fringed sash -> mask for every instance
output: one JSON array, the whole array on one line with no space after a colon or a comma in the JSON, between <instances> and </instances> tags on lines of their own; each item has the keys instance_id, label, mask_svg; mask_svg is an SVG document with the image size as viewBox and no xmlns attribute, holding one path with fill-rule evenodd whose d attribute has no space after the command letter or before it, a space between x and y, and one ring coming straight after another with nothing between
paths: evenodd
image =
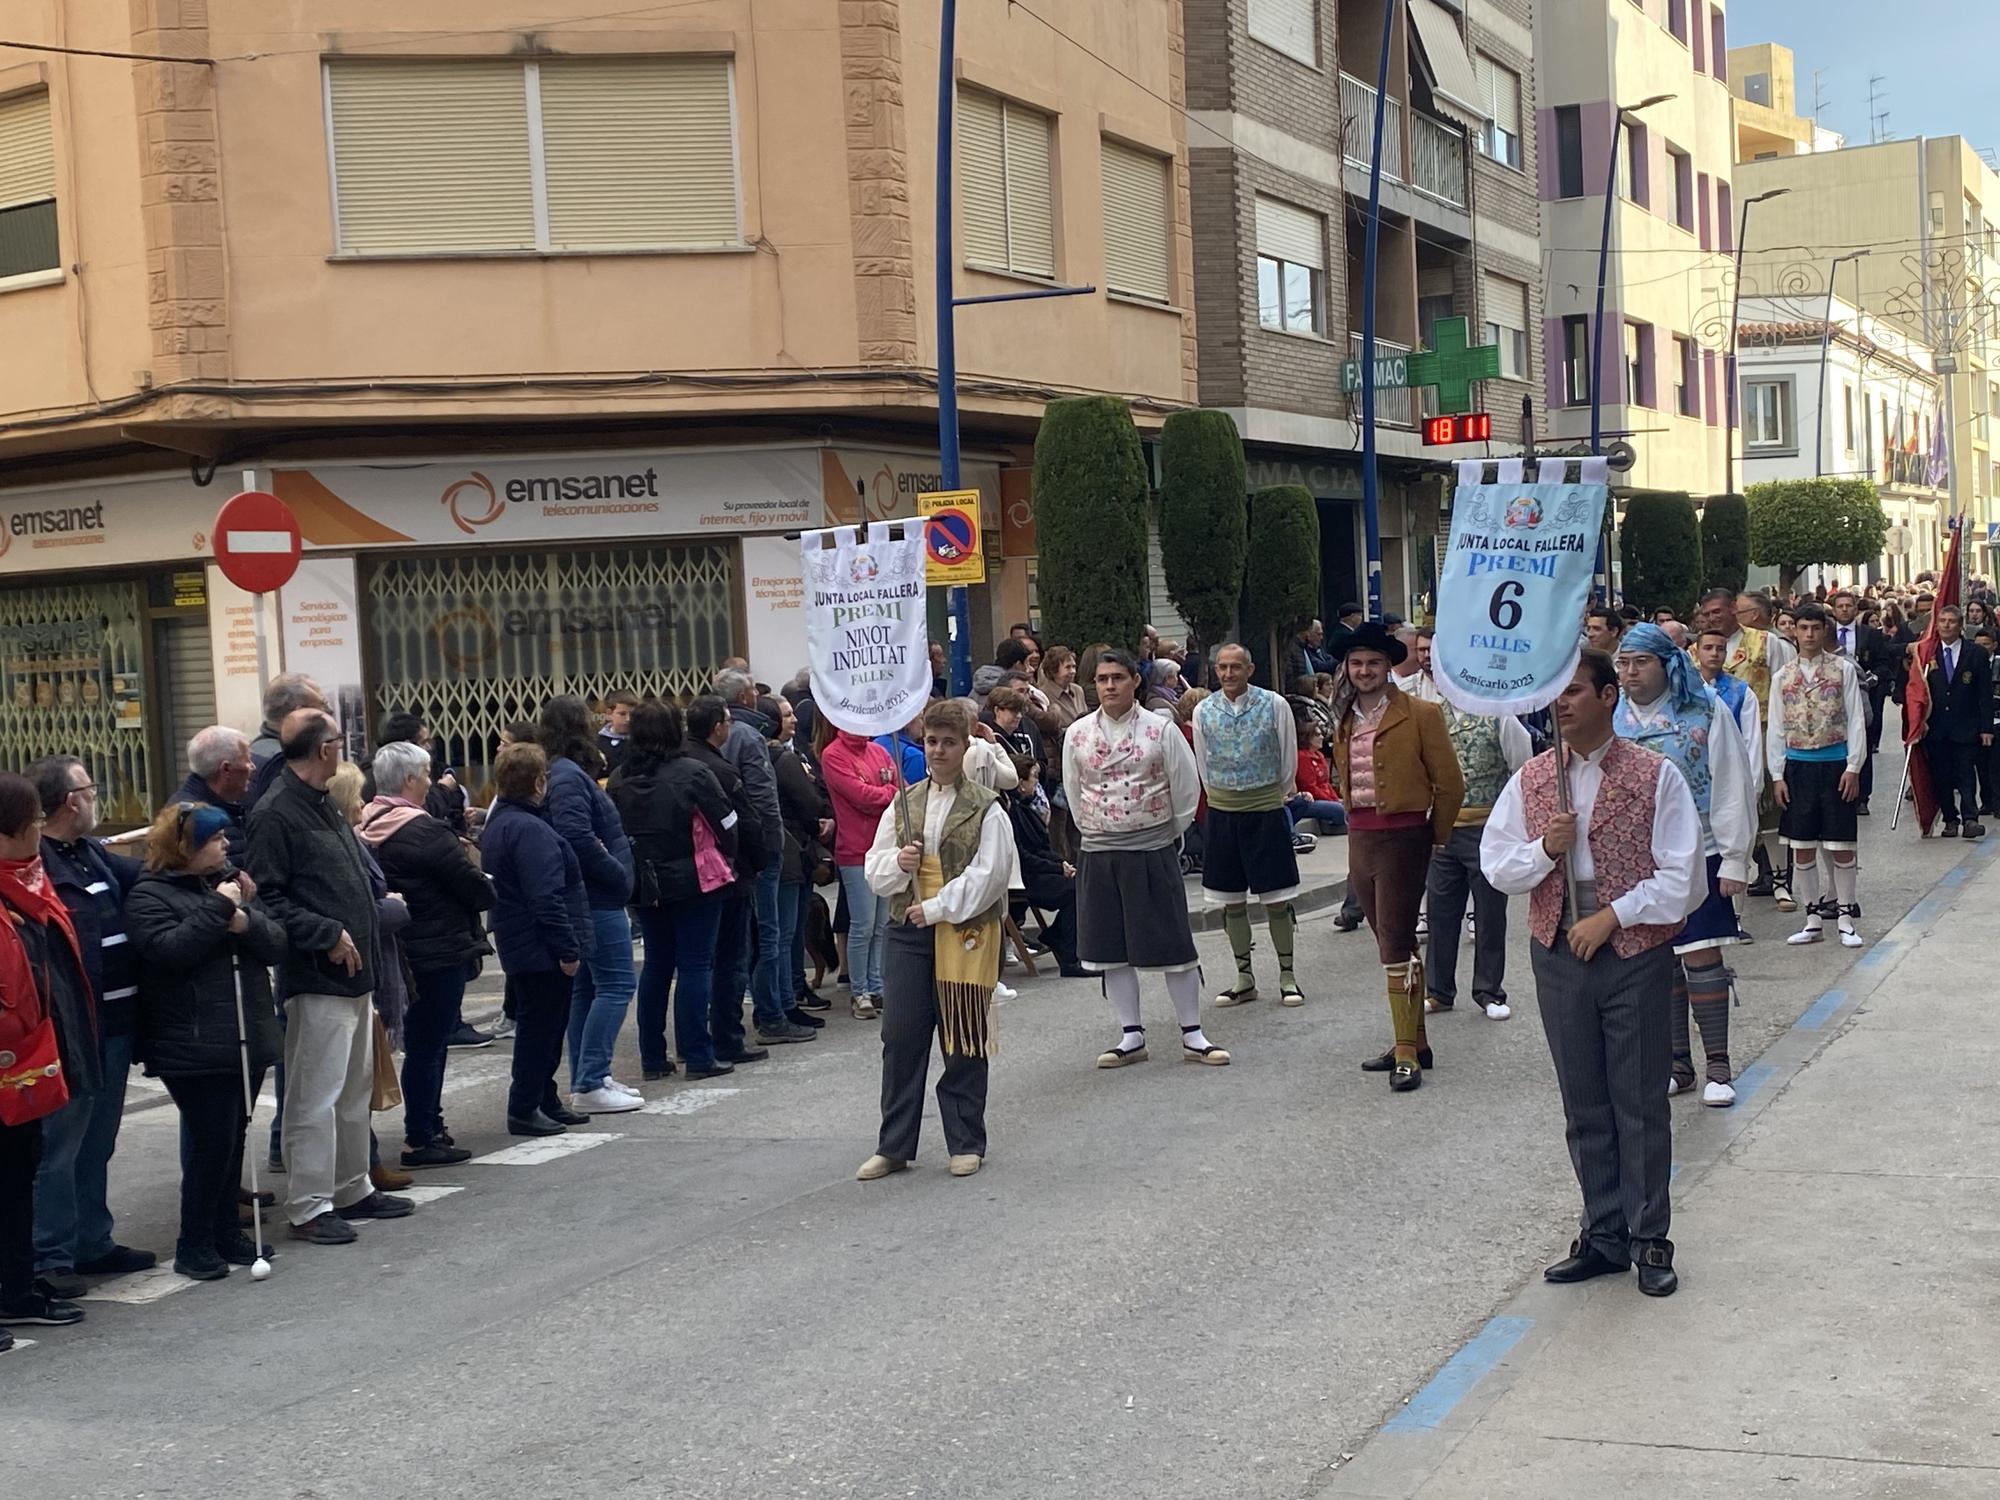
<instances>
[{"instance_id":1,"label":"fringed sash","mask_svg":"<svg viewBox=\"0 0 2000 1500\"><path fill-rule=\"evenodd\" d=\"M935 992L939 1016L940 1046L948 1056L992 1057L997 1051L997 1035L992 1008L993 993L999 977L1001 954L1001 924L997 913L963 926L941 922L935 925ZM926 846L917 875L918 897L925 901L935 896L945 883L938 854Z\"/></svg>"}]
</instances>

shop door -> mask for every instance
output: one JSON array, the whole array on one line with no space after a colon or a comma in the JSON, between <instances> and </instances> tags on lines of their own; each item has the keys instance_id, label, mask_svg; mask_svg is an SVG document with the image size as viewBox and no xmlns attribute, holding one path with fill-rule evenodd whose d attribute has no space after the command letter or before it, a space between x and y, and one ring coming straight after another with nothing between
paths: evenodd
<instances>
[{"instance_id":1,"label":"shop door","mask_svg":"<svg viewBox=\"0 0 2000 1500\"><path fill-rule=\"evenodd\" d=\"M170 768L175 784L185 779L190 769L187 757L188 741L199 731L218 722L207 616L185 614L155 621L155 655L157 678L162 688L159 714L163 768Z\"/></svg>"}]
</instances>

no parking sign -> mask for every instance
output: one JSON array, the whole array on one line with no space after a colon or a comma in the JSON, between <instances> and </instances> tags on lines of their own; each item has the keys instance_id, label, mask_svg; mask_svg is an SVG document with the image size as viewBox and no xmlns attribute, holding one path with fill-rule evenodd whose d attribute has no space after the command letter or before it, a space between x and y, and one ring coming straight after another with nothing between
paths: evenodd
<instances>
[{"instance_id":1,"label":"no parking sign","mask_svg":"<svg viewBox=\"0 0 2000 1500\"><path fill-rule=\"evenodd\" d=\"M932 586L956 586L985 583L986 578L979 520L980 494L977 490L940 491L919 497L919 509L925 521L926 583Z\"/></svg>"}]
</instances>

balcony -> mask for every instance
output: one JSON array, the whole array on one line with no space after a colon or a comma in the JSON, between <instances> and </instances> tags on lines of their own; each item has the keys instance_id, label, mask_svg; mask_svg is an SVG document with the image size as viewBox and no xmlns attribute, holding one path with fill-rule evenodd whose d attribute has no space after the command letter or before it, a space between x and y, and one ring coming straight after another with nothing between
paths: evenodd
<instances>
[{"instance_id":1,"label":"balcony","mask_svg":"<svg viewBox=\"0 0 2000 1500\"><path fill-rule=\"evenodd\" d=\"M1462 130L1445 124L1423 113L1413 111L1410 118L1411 185L1419 191L1461 208L1468 204L1466 142Z\"/></svg>"},{"instance_id":2,"label":"balcony","mask_svg":"<svg viewBox=\"0 0 2000 1500\"><path fill-rule=\"evenodd\" d=\"M1883 483L1893 487L1942 490L1942 486L1931 484L1928 476L1929 460L1926 454L1901 452L1892 450L1885 457Z\"/></svg>"},{"instance_id":3,"label":"balcony","mask_svg":"<svg viewBox=\"0 0 2000 1500\"><path fill-rule=\"evenodd\" d=\"M1345 72L1340 75L1343 151L1345 159L1365 168L1371 163L1375 112L1376 89ZM1402 102L1390 97L1384 124L1382 171L1386 177L1404 181Z\"/></svg>"},{"instance_id":4,"label":"balcony","mask_svg":"<svg viewBox=\"0 0 2000 1500\"><path fill-rule=\"evenodd\" d=\"M1377 390L1376 395L1377 425L1412 429L1417 426L1415 393L1405 389ZM1407 346L1378 337L1375 341L1377 360L1399 354L1407 354L1413 351ZM1361 360L1363 339L1360 333L1350 333L1350 359ZM1358 391L1350 395L1351 409L1357 422L1361 414L1362 398Z\"/></svg>"}]
</instances>

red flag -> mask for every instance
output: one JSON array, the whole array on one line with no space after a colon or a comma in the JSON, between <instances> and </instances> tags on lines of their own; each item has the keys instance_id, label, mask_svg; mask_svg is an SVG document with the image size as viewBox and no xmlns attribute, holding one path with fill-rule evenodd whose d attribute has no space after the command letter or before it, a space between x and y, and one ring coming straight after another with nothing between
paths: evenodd
<instances>
[{"instance_id":1,"label":"red flag","mask_svg":"<svg viewBox=\"0 0 2000 1500\"><path fill-rule=\"evenodd\" d=\"M1921 832L1928 838L1939 809L1927 762L1920 746L1928 728L1931 709L1927 675L1939 654L1937 615L1946 606L1958 606L1960 593L1960 544L1963 531L1962 518L1954 518L1942 576L1935 594L1933 610L1925 631L1916 646L1906 686L1903 714L1908 773Z\"/></svg>"}]
</instances>

